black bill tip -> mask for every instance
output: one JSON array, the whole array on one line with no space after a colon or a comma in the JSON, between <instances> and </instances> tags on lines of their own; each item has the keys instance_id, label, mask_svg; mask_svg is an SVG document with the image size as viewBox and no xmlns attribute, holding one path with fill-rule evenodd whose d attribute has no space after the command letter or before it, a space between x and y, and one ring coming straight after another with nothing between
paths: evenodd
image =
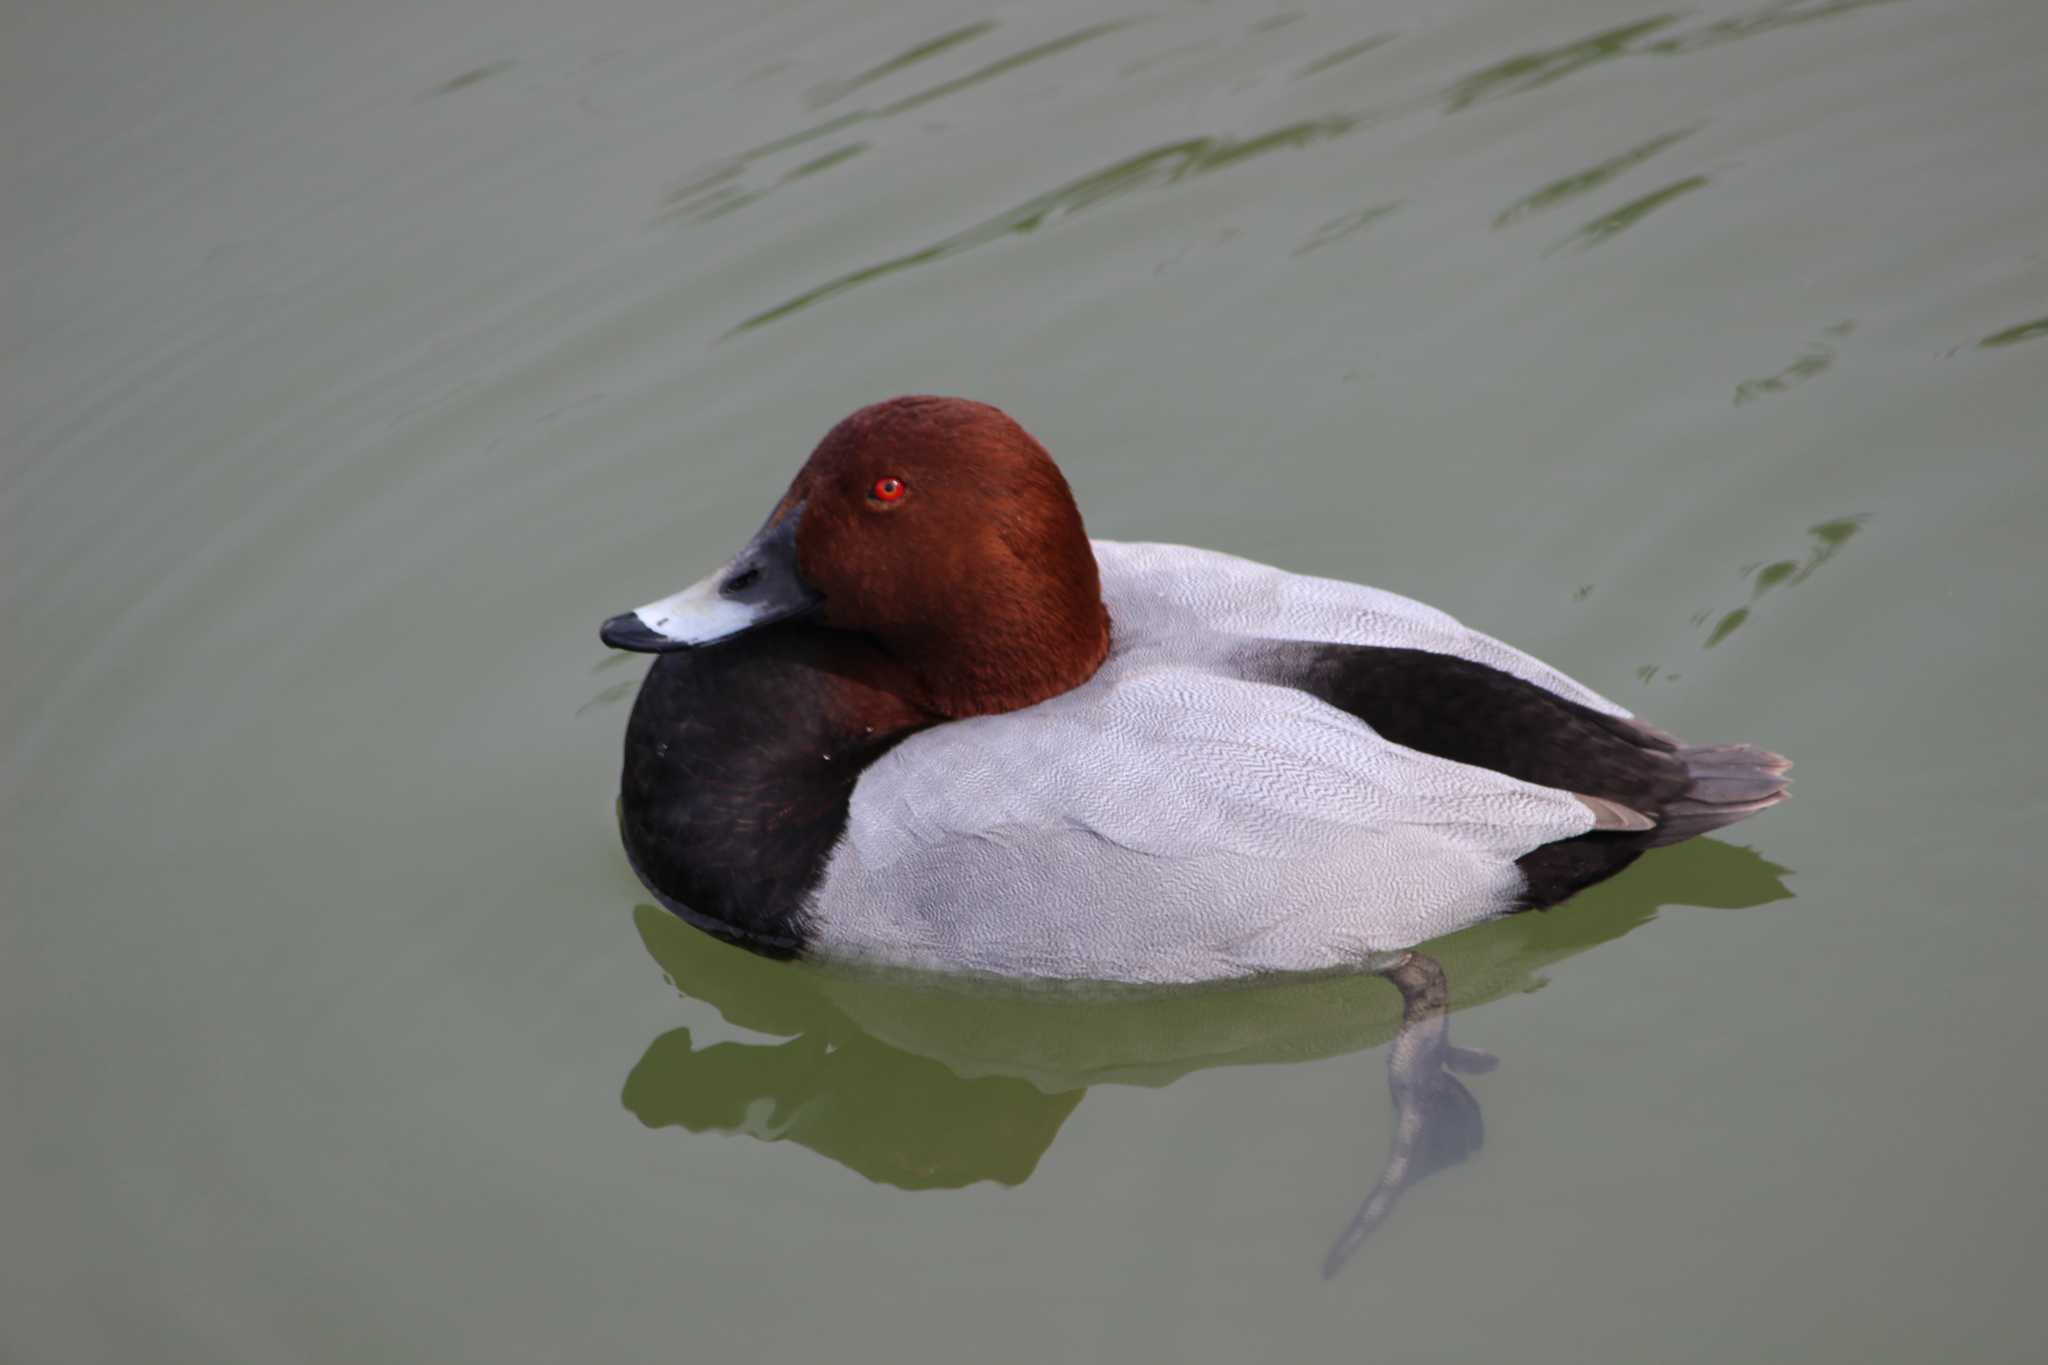
<instances>
[{"instance_id":1,"label":"black bill tip","mask_svg":"<svg viewBox=\"0 0 2048 1365\"><path fill-rule=\"evenodd\" d=\"M687 648L685 644L659 634L647 627L636 612L628 612L610 618L604 622L600 630L600 640L608 646L620 650L644 653L663 653Z\"/></svg>"}]
</instances>

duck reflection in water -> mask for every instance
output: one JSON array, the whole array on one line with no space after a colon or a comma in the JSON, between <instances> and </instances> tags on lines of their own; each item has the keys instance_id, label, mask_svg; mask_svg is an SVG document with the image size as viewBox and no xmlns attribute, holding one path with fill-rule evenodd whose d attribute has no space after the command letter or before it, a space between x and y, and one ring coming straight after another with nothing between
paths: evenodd
<instances>
[{"instance_id":1,"label":"duck reflection in water","mask_svg":"<svg viewBox=\"0 0 2048 1365\"><path fill-rule=\"evenodd\" d=\"M1665 903L1745 908L1788 897L1780 868L1747 849L1703 838L1654 853L1622 878L1579 896L1567 914L1527 913L1478 926L1374 963L1376 972L1194 989L1121 988L1081 995L846 972L766 960L719 942L650 905L637 908L634 921L650 954L684 996L711 1005L734 1028L784 1041L721 1041L699 1046L687 1026L657 1036L625 1081L622 1103L646 1125L797 1143L877 1183L908 1189L959 1188L985 1180L1015 1186L1028 1178L1088 1089L1097 1084L1157 1086L1214 1066L1302 1062L1339 1056L1391 1041L1385 1062L1394 1130L1377 1178L1325 1257L1324 1274L1336 1274L1417 1183L1478 1153L1484 1131L1478 1099L1460 1078L1493 1070L1495 1057L1450 1042L1449 1014L1545 985L1542 969L1646 924Z\"/></svg>"}]
</instances>

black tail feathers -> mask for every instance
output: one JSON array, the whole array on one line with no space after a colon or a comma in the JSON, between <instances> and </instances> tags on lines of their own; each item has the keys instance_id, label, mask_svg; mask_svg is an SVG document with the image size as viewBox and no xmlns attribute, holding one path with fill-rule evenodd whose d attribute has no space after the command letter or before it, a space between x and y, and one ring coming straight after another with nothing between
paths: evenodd
<instances>
[{"instance_id":1,"label":"black tail feathers","mask_svg":"<svg viewBox=\"0 0 2048 1365\"><path fill-rule=\"evenodd\" d=\"M1682 747L1677 753L1693 782L1687 793L1668 803L1658 816L1658 827L1645 838L1648 847L1667 845L1724 827L1787 799L1789 759L1748 744Z\"/></svg>"}]
</instances>

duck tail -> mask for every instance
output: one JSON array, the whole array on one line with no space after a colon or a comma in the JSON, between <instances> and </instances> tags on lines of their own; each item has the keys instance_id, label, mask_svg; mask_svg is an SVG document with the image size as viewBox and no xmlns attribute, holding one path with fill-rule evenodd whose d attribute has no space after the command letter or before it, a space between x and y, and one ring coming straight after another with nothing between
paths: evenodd
<instances>
[{"instance_id":1,"label":"duck tail","mask_svg":"<svg viewBox=\"0 0 2048 1365\"><path fill-rule=\"evenodd\" d=\"M1646 843L1651 847L1664 846L1729 825L1787 799L1789 779L1783 776L1792 763L1781 755L1747 744L1682 747L1675 754L1684 764L1693 783L1687 793L1668 803L1659 814L1658 826Z\"/></svg>"}]
</instances>

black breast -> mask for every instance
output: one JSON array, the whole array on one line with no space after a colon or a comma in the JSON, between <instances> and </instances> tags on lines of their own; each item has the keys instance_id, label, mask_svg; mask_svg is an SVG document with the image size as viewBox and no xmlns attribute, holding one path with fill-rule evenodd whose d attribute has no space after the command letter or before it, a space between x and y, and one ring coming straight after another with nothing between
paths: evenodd
<instances>
[{"instance_id":1,"label":"black breast","mask_svg":"<svg viewBox=\"0 0 2048 1365\"><path fill-rule=\"evenodd\" d=\"M619 811L622 836L635 871L665 907L701 928L769 956L795 956L807 945L804 906L846 824L852 790L862 770L910 732L879 734L848 724L830 703L835 680L823 664L813 629L796 625L757 631L725 644L657 656L642 686L626 731Z\"/></svg>"}]
</instances>

